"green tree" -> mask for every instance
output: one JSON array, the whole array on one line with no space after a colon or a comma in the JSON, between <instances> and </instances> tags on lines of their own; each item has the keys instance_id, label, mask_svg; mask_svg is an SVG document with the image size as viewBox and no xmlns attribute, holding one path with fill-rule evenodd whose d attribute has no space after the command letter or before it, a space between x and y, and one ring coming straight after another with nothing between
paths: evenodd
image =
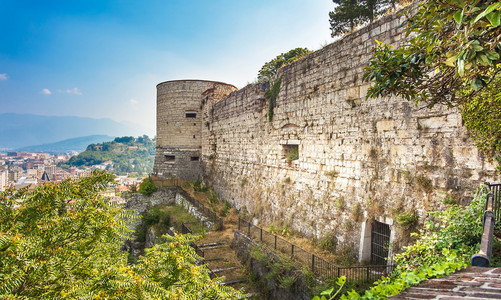
<instances>
[{"instance_id":1,"label":"green tree","mask_svg":"<svg viewBox=\"0 0 501 300\"><path fill-rule=\"evenodd\" d=\"M395 0L332 0L335 5L334 11L329 12L331 35L334 37L353 31L357 25L359 25L374 21L377 17L387 12L390 8L394 8L395 4Z\"/></svg>"},{"instance_id":2,"label":"green tree","mask_svg":"<svg viewBox=\"0 0 501 300\"><path fill-rule=\"evenodd\" d=\"M480 147L488 152L500 154L501 125L500 121L501 79L501 2L494 0L463 0L461 1L427 1L420 4L416 13L407 10L406 35L410 38L408 43L398 48L393 47L380 42L369 62L363 78L374 82L368 91L367 97L396 95L417 103L423 103L430 107L436 104L442 104L452 107L458 107L462 113L467 128L472 134Z\"/></svg>"},{"instance_id":3,"label":"green tree","mask_svg":"<svg viewBox=\"0 0 501 300\"><path fill-rule=\"evenodd\" d=\"M147 196L151 196L154 192L158 190L158 188L153 182L149 176L148 178L144 179L139 186L139 190L138 188L139 193L141 193Z\"/></svg>"},{"instance_id":4,"label":"green tree","mask_svg":"<svg viewBox=\"0 0 501 300\"><path fill-rule=\"evenodd\" d=\"M333 37L346 33L353 31L358 24L363 23L363 19L362 15L363 7L360 0L332 0L337 5L333 11L329 12L331 35Z\"/></svg>"},{"instance_id":5,"label":"green tree","mask_svg":"<svg viewBox=\"0 0 501 300\"><path fill-rule=\"evenodd\" d=\"M131 136L126 136L122 137L118 137L113 140L117 143L130 144L134 142L135 140L135 138Z\"/></svg>"},{"instance_id":6,"label":"green tree","mask_svg":"<svg viewBox=\"0 0 501 300\"><path fill-rule=\"evenodd\" d=\"M126 226L133 217L132 213L111 205L99 194L112 180L112 176L104 172L94 172L91 177L57 183L49 183L38 187L32 191L25 189L17 191L13 189L0 193L0 299L81 299L85 298L116 299L231 299L241 298L242 294L230 288L221 286L218 281L211 280L207 268L196 264L200 259L189 245L196 239L190 236L165 237L167 242L152 248L132 266L127 263L127 253L119 251L123 241L130 232Z\"/></svg>"},{"instance_id":7,"label":"green tree","mask_svg":"<svg viewBox=\"0 0 501 300\"><path fill-rule=\"evenodd\" d=\"M270 82L280 68L297 60L307 55L312 52L306 48L296 48L284 53L280 54L275 58L270 61L265 63L259 71L258 74L258 82Z\"/></svg>"}]
</instances>

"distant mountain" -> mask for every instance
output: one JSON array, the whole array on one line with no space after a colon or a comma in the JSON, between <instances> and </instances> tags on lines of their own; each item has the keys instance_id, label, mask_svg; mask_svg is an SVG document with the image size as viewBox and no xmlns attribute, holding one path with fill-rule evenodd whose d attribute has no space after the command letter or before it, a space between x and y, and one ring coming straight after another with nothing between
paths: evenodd
<instances>
[{"instance_id":1,"label":"distant mountain","mask_svg":"<svg viewBox=\"0 0 501 300\"><path fill-rule=\"evenodd\" d=\"M63 154L72 151L76 151L81 152L85 150L89 144L101 143L108 141L112 141L115 137L110 136L106 135L93 135L89 136L81 137L76 138L68 139L54 143L31 146L24 147L16 149L16 151L37 152L43 152L59 154Z\"/></svg>"},{"instance_id":2,"label":"distant mountain","mask_svg":"<svg viewBox=\"0 0 501 300\"><path fill-rule=\"evenodd\" d=\"M94 135L125 136L139 136L144 134L146 130L140 126L129 122L117 122L110 119L98 119L70 116L45 116L29 114L20 114L6 113L0 115L0 148L9 148L14 149L34 145L39 145L53 143L73 138Z\"/></svg>"}]
</instances>

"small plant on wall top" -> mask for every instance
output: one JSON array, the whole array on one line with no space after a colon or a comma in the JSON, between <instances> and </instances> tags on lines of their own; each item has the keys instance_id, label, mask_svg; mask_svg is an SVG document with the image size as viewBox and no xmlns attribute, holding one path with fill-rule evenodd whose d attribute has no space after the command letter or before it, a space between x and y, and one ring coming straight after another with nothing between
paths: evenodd
<instances>
[{"instance_id":1,"label":"small plant on wall top","mask_svg":"<svg viewBox=\"0 0 501 300\"><path fill-rule=\"evenodd\" d=\"M266 82L270 82L272 78L276 75L278 70L282 67L302 58L312 52L306 48L295 48L286 53L282 53L275 58L270 61L265 63L259 71L258 74L258 82L264 83Z\"/></svg>"}]
</instances>

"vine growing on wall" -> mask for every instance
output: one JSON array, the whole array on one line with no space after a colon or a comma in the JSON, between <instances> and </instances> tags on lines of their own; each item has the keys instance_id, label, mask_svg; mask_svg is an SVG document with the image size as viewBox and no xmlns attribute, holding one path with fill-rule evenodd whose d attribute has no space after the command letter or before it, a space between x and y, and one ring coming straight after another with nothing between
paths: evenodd
<instances>
[{"instance_id":1,"label":"vine growing on wall","mask_svg":"<svg viewBox=\"0 0 501 300\"><path fill-rule=\"evenodd\" d=\"M269 104L268 115L268 120L271 122L273 118L274 114L274 109L276 105L276 100L280 91L283 76L279 76L281 77L279 78L271 84L269 89L265 92L264 97L268 100Z\"/></svg>"}]
</instances>

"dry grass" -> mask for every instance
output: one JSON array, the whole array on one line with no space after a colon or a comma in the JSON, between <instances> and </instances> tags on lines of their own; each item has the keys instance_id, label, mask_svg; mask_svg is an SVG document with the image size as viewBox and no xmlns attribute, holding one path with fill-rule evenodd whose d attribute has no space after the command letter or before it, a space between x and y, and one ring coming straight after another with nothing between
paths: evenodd
<instances>
[{"instance_id":1,"label":"dry grass","mask_svg":"<svg viewBox=\"0 0 501 300\"><path fill-rule=\"evenodd\" d=\"M334 253L321 249L317 244L316 240L304 237L295 232L292 232L287 236L278 235L283 239L329 262L333 262L342 260L339 254ZM228 212L227 216L223 217L224 229L220 231L209 234L197 243L208 243L222 241L230 243L238 226L238 218L242 216L232 207ZM211 202L207 197L207 193L201 192L195 192L194 189L187 184L183 184L182 187L188 194L208 207L211 207ZM217 204L216 210L220 216L221 209L224 209L224 204L221 202ZM265 230L267 230L268 226L260 226Z\"/></svg>"}]
</instances>

